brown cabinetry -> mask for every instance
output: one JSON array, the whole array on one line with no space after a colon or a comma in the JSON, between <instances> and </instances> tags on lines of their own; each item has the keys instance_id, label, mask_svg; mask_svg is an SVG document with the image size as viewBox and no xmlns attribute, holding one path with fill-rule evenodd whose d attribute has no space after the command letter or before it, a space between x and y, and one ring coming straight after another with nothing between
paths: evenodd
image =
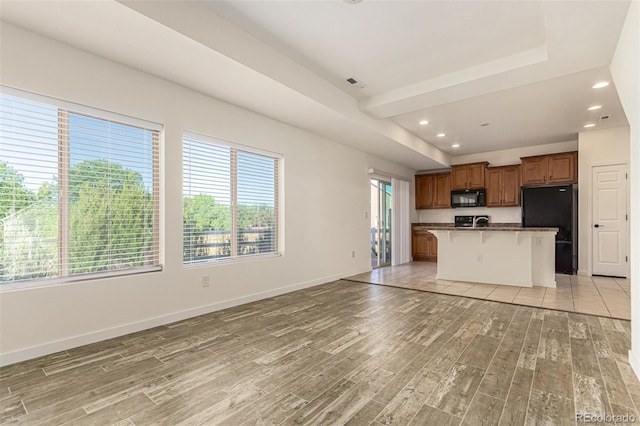
<instances>
[{"instance_id":1,"label":"brown cabinetry","mask_svg":"<svg viewBox=\"0 0 640 426\"><path fill-rule=\"evenodd\" d=\"M486 172L486 179L485 183L486 189L486 207L507 207L520 205L520 165L511 165L513 166L494 167L488 168Z\"/></svg>"},{"instance_id":2,"label":"brown cabinetry","mask_svg":"<svg viewBox=\"0 0 640 426\"><path fill-rule=\"evenodd\" d=\"M547 155L528 157L522 157L522 186L568 183L577 183L577 151L569 152Z\"/></svg>"},{"instance_id":3,"label":"brown cabinetry","mask_svg":"<svg viewBox=\"0 0 640 426\"><path fill-rule=\"evenodd\" d=\"M485 172L488 162L480 162L478 163L474 163L452 166L452 190L478 189L483 188L485 184Z\"/></svg>"},{"instance_id":4,"label":"brown cabinetry","mask_svg":"<svg viewBox=\"0 0 640 426\"><path fill-rule=\"evenodd\" d=\"M425 209L450 208L451 177L451 173L440 173L438 174L415 175L415 184L416 192L415 197L416 205L416 209Z\"/></svg>"},{"instance_id":5,"label":"brown cabinetry","mask_svg":"<svg viewBox=\"0 0 640 426\"><path fill-rule=\"evenodd\" d=\"M427 231L417 230L412 230L412 254L413 260L424 261L437 261L437 239L434 235Z\"/></svg>"}]
</instances>

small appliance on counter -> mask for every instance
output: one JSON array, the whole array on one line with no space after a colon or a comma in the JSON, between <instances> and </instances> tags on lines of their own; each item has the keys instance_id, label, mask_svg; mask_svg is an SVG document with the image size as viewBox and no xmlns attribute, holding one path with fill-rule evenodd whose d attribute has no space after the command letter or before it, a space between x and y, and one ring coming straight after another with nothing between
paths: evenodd
<instances>
[{"instance_id":1,"label":"small appliance on counter","mask_svg":"<svg viewBox=\"0 0 640 426\"><path fill-rule=\"evenodd\" d=\"M451 191L451 208L468 207L485 207L486 192L485 189L478 189L476 190L465 190Z\"/></svg>"},{"instance_id":2,"label":"small appliance on counter","mask_svg":"<svg viewBox=\"0 0 640 426\"><path fill-rule=\"evenodd\" d=\"M485 215L466 215L462 216L454 216L454 227L487 227L489 224L489 216Z\"/></svg>"}]
</instances>

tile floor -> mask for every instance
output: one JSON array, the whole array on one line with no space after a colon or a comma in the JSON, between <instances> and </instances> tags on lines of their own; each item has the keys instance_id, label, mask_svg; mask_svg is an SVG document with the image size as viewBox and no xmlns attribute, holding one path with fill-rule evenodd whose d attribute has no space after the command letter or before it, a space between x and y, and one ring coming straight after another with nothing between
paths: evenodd
<instances>
[{"instance_id":1,"label":"tile floor","mask_svg":"<svg viewBox=\"0 0 640 426\"><path fill-rule=\"evenodd\" d=\"M412 262L406 264L375 269L370 272L346 278L350 280L433 292L530 306L630 320L631 311L630 302L630 280L621 278L574 276L560 274L556 275L557 288L536 287L527 288L464 282L458 282L436 279L436 262Z\"/></svg>"}]
</instances>

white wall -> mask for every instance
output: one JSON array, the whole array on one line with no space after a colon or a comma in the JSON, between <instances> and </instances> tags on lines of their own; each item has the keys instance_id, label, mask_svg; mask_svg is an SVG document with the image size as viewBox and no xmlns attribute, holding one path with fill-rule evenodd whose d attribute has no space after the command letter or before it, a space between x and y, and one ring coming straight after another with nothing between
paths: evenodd
<instances>
[{"instance_id":1,"label":"white wall","mask_svg":"<svg viewBox=\"0 0 640 426\"><path fill-rule=\"evenodd\" d=\"M364 214L370 209L368 168L372 167L412 179L413 171L279 122L203 95L149 75L3 23L0 34L2 41L0 80L2 84L94 107L164 124L165 132L161 155L162 170L161 189L163 272L0 292L0 363L6 364L237 304L321 283L370 270L369 221ZM285 253L283 257L243 263L184 268L181 262L182 252L181 137L184 129L284 154L285 222ZM203 274L210 274L212 286L203 289L199 283Z\"/></svg>"},{"instance_id":2,"label":"white wall","mask_svg":"<svg viewBox=\"0 0 640 426\"><path fill-rule=\"evenodd\" d=\"M521 223L521 207L505 207L485 208L479 207L477 208L436 209L428 210L418 210L418 223L453 223L455 215L488 215L490 218L490 223Z\"/></svg>"},{"instance_id":3,"label":"white wall","mask_svg":"<svg viewBox=\"0 0 640 426\"><path fill-rule=\"evenodd\" d=\"M592 130L579 133L578 178L579 182L578 187L578 274L583 275L591 275L592 269L592 167L602 165L625 164L628 168L629 160L629 127L619 127L610 129L598 130Z\"/></svg>"},{"instance_id":4,"label":"white wall","mask_svg":"<svg viewBox=\"0 0 640 426\"><path fill-rule=\"evenodd\" d=\"M632 348L629 355L629 360L637 375L640 379L640 211L640 76L640 4L639 0L634 0L631 5L611 63L611 73L630 126L630 183L631 187L630 208L631 229L630 233L631 245L630 259L631 269L631 296Z\"/></svg>"},{"instance_id":5,"label":"white wall","mask_svg":"<svg viewBox=\"0 0 640 426\"><path fill-rule=\"evenodd\" d=\"M489 162L489 166L499 166L521 164L521 157L531 156L573 151L578 150L578 140L574 141L567 141L549 144L480 153L457 156L452 158L453 165L485 161ZM491 223L521 223L521 207L494 207L492 208L468 208L446 209L416 210L417 222L424 223L452 223L455 215L489 215Z\"/></svg>"},{"instance_id":6,"label":"white wall","mask_svg":"<svg viewBox=\"0 0 640 426\"><path fill-rule=\"evenodd\" d=\"M541 155L564 152L574 151L578 149L578 140L566 141L548 144L502 150L480 153L456 156L451 158L451 165L471 163L484 161L488 161L490 166L498 166L520 164L521 162L520 158L523 157Z\"/></svg>"}]
</instances>

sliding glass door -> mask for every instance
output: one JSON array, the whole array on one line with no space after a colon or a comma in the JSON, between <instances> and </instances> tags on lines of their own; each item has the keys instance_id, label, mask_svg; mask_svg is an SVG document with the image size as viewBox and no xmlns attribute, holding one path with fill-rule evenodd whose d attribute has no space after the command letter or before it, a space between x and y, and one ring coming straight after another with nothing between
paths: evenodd
<instances>
[{"instance_id":1,"label":"sliding glass door","mask_svg":"<svg viewBox=\"0 0 640 426\"><path fill-rule=\"evenodd\" d=\"M371 179L371 263L373 268L389 265L391 262L391 224L392 188L390 183L376 179Z\"/></svg>"}]
</instances>

